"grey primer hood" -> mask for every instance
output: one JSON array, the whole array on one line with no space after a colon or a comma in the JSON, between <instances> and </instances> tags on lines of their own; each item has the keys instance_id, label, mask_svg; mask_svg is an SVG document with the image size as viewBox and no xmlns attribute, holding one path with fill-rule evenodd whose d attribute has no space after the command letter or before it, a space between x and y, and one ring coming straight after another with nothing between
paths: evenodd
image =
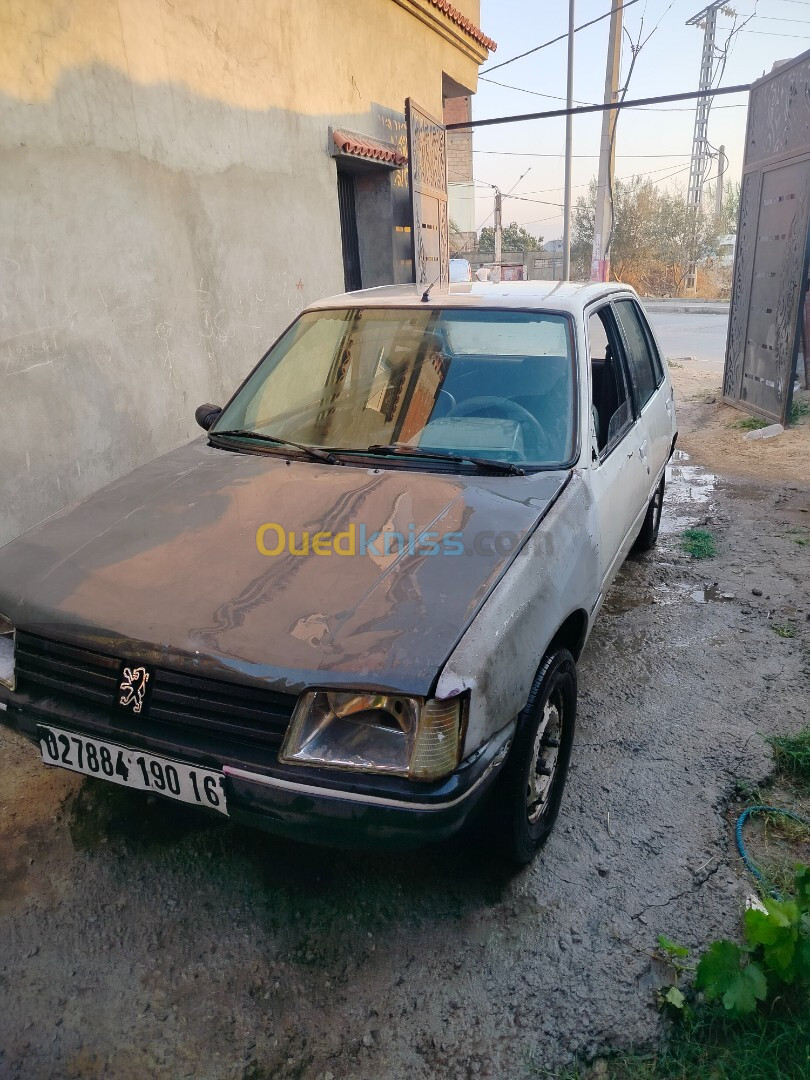
<instances>
[{"instance_id":1,"label":"grey primer hood","mask_svg":"<svg viewBox=\"0 0 810 1080\"><path fill-rule=\"evenodd\" d=\"M218 449L198 440L143 467L96 493L81 505L54 516L0 550L0 610L21 629L128 659L241 682L260 680L278 690L297 693L306 686L358 686L427 695L444 662L505 569L566 482L570 472L538 473L523 477L450 475L420 470L323 465L271 455L249 455ZM303 532L343 533L364 523L368 538L382 529L416 537L415 553L383 550L383 542L352 555L261 555L256 544L257 529L270 521L295 534L298 546ZM428 532L461 534L464 554L420 554L419 535ZM512 545L493 546L494 533L508 534ZM274 547L277 533L270 532L266 546Z\"/></svg>"}]
</instances>

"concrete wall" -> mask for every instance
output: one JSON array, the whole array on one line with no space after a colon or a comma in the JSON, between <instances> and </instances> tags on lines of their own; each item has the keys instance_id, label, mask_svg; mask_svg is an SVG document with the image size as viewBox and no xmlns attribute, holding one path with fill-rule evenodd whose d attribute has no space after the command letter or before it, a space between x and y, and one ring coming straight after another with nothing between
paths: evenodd
<instances>
[{"instance_id":1,"label":"concrete wall","mask_svg":"<svg viewBox=\"0 0 810 1080\"><path fill-rule=\"evenodd\" d=\"M378 135L377 109L402 110L407 94L437 116L442 112L442 72L472 90L484 51L426 0L239 0L7 0L0 10L0 480L0 543L126 471L198 434L192 412L203 401L223 402L287 322L312 298L342 290L343 277L334 162L326 150L329 124ZM457 6L477 23L478 3L467 0Z\"/></svg>"}]
</instances>

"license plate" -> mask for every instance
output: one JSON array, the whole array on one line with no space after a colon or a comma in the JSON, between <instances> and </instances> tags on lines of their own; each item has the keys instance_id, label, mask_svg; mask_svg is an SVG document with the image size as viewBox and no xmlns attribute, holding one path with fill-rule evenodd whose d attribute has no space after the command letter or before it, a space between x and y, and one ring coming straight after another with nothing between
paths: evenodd
<instances>
[{"instance_id":1,"label":"license plate","mask_svg":"<svg viewBox=\"0 0 810 1080\"><path fill-rule=\"evenodd\" d=\"M48 726L39 725L38 729L43 763L103 779L127 787L210 808L227 815L223 773L155 755L141 750Z\"/></svg>"}]
</instances>

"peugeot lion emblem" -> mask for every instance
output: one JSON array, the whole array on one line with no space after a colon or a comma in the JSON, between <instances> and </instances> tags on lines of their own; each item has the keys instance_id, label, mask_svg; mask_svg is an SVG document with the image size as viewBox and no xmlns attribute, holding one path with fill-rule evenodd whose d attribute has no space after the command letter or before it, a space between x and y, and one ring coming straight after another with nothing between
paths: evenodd
<instances>
[{"instance_id":1,"label":"peugeot lion emblem","mask_svg":"<svg viewBox=\"0 0 810 1080\"><path fill-rule=\"evenodd\" d=\"M143 707L147 686L150 676L146 668L142 666L132 667L124 666L119 686L119 706L131 708L134 714L140 714Z\"/></svg>"}]
</instances>

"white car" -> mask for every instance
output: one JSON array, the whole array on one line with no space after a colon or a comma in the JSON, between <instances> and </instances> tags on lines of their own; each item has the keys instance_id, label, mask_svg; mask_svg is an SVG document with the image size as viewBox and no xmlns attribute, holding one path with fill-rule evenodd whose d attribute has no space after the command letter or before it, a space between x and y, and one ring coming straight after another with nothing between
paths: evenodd
<instances>
[{"instance_id":1,"label":"white car","mask_svg":"<svg viewBox=\"0 0 810 1080\"><path fill-rule=\"evenodd\" d=\"M451 836L476 814L490 821L499 851L520 864L532 858L550 831L560 806L574 735L577 662L610 583L631 548L649 550L658 538L666 465L675 444L676 423L670 378L640 302L625 285L526 283L381 288L324 299L303 312L266 354L225 407L200 406L196 418L208 434L117 481L73 510L55 516L0 550L0 719L36 743L44 762L192 804L292 837L315 842L413 844Z\"/></svg>"}]
</instances>

